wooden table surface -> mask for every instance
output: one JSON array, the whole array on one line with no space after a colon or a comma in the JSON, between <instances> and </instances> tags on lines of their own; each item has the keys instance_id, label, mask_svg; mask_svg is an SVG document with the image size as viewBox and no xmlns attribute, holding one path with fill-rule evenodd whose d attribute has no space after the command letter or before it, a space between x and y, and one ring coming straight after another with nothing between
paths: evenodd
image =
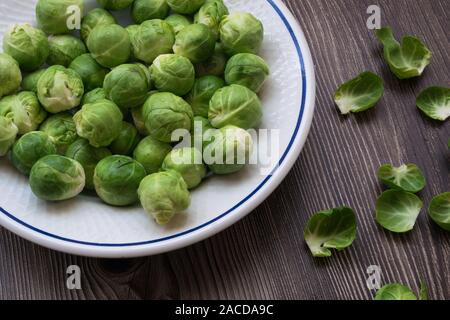
<instances>
[{"instance_id":1,"label":"wooden table surface","mask_svg":"<svg viewBox=\"0 0 450 320\"><path fill-rule=\"evenodd\" d=\"M284 0L299 21L311 46L317 74L317 109L308 142L297 163L282 185L254 212L234 226L210 239L187 248L158 256L127 260L108 260L77 257L48 250L21 239L4 229L0 229L0 299L371 299L374 293L366 287L368 265L377 265L382 269L381 283L402 282L417 291L422 278L428 283L431 299L450 299L450 235L434 225L423 210L413 231L405 235L395 235L380 228L374 221L374 202L383 189L375 175L380 164L390 162L397 165L407 162L417 163L427 175L427 188L419 194L427 205L434 195L450 190L450 153L446 144L450 134L450 125L431 121L422 116L415 107L415 97L425 86L450 84L450 6L447 0ZM380 46L366 26L366 8L372 4L380 5L382 12L382 25L392 25L397 35L410 34L420 36L434 53L432 63L423 76L415 80L399 81L390 72L383 61ZM308 218L315 211L348 204L357 211L358 237L352 247L325 260L316 260L311 257L303 239L303 229ZM386 83L386 94L376 108L360 115L345 117L340 116L333 105L332 96L338 85L365 70L371 70L383 76ZM70 265L80 265L82 273L82 290L67 290L66 285L66 268Z\"/></svg>"}]
</instances>

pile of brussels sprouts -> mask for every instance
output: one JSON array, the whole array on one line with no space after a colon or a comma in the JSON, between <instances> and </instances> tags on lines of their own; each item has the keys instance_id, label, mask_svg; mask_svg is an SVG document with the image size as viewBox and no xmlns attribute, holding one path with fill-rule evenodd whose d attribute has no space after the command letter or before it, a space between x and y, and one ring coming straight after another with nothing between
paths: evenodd
<instances>
[{"instance_id":1,"label":"pile of brussels sprouts","mask_svg":"<svg viewBox=\"0 0 450 320\"><path fill-rule=\"evenodd\" d=\"M101 7L85 13L83 0L39 0L36 7L38 28L25 24L12 26L4 37L3 51L0 55L0 157L9 154L13 165L22 173L28 176L33 193L39 198L50 201L60 201L73 198L82 192L95 192L105 203L115 206L128 206L140 202L146 211L160 224L168 223L174 215L188 208L190 201L190 190L197 187L208 174L230 174L241 170L246 164L228 158L241 152L250 157L253 142L247 130L259 126L262 116L262 106L258 94L269 74L269 68L264 60L257 55L263 41L263 24L250 13L238 12L230 13L223 0L97 0ZM110 11L129 9L135 23L125 28L118 23ZM80 32L68 29L76 7L83 14ZM203 151L207 147L217 161L205 161ZM190 132L192 136L174 138L173 133L179 130ZM189 147L179 147L179 142L185 140L201 142Z\"/></svg>"}]
</instances>

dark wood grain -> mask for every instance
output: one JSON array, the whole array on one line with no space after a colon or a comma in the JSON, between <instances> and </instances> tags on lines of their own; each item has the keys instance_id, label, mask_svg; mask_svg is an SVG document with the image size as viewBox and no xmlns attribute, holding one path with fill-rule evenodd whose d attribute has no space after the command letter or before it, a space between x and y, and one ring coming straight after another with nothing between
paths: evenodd
<instances>
[{"instance_id":1,"label":"dark wood grain","mask_svg":"<svg viewBox=\"0 0 450 320\"><path fill-rule=\"evenodd\" d=\"M450 6L446 0L284 0L300 22L311 46L317 71L317 110L309 139L295 167L281 186L254 213L224 232L208 240L178 251L153 257L128 260L106 260L77 257L51 251L23 240L4 229L0 229L0 299L336 299L371 299L374 293L366 288L366 267L378 264L382 269L382 282L402 282L417 291L422 278L428 283L431 299L450 299L450 236L431 223L424 210L420 216L416 227L410 234L399 236L383 231L374 221L374 203L382 188L376 178L376 171L380 164L390 162L397 164L414 161L424 169L428 182L427 188L420 194L426 205L435 194L450 190L448 137L450 139L450 126L427 120L415 109L415 96L428 85L450 85ZM399 82L389 71L383 62L380 47L365 25L367 6L377 3L382 9L383 24L392 26L398 34L414 34L424 40L434 53L433 62L420 79ZM358 216L358 238L352 247L325 260L314 260L303 242L303 228L309 216L319 210L341 205L353 206ZM365 70L371 70L383 76L386 82L386 95L375 109L357 116L340 117L331 99L337 85ZM65 286L66 268L73 263L82 268L82 290L70 291Z\"/></svg>"}]
</instances>

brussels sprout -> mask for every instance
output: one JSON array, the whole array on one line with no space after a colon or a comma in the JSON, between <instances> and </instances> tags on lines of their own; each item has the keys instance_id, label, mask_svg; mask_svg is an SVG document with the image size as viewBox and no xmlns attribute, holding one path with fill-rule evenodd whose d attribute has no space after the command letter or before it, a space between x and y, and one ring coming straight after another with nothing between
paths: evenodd
<instances>
[{"instance_id":1,"label":"brussels sprout","mask_svg":"<svg viewBox=\"0 0 450 320\"><path fill-rule=\"evenodd\" d=\"M244 168L249 161L252 150L253 142L251 135L246 131L240 128L233 126L227 126L217 130L213 131L208 138L204 152L204 160L212 172L221 175L229 174L237 172Z\"/></svg>"},{"instance_id":2,"label":"brussels sprout","mask_svg":"<svg viewBox=\"0 0 450 320\"><path fill-rule=\"evenodd\" d=\"M190 132L193 119L193 114L191 106L181 98L171 93L155 93L149 97L144 105L143 113L145 124L151 136L162 142L172 142L172 133L178 129L184 129Z\"/></svg>"},{"instance_id":3,"label":"brussels sprout","mask_svg":"<svg viewBox=\"0 0 450 320\"><path fill-rule=\"evenodd\" d=\"M314 257L328 257L332 255L330 249L342 250L350 246L356 238L356 229L357 229L355 213L351 208L343 207L320 212L311 217L308 222L304 232L304 237L309 248Z\"/></svg>"},{"instance_id":4,"label":"brussels sprout","mask_svg":"<svg viewBox=\"0 0 450 320\"><path fill-rule=\"evenodd\" d=\"M381 181L387 186L394 189L401 190L408 192L416 193L424 189L426 184L425 178L422 172L418 166L414 164L407 164L401 166L397 168L389 164L387 164L380 167L378 172L378 176Z\"/></svg>"},{"instance_id":5,"label":"brussels sprout","mask_svg":"<svg viewBox=\"0 0 450 320\"><path fill-rule=\"evenodd\" d=\"M150 175L143 179L138 189L138 193L141 204L148 214L154 218L158 224L163 225L169 223L175 215L187 209L190 204L190 195L185 182L181 175L175 171L165 171Z\"/></svg>"},{"instance_id":6,"label":"brussels sprout","mask_svg":"<svg viewBox=\"0 0 450 320\"><path fill-rule=\"evenodd\" d=\"M404 191L392 190L387 190L378 199L376 205L376 221L384 228L392 232L399 233L404 233L412 230L423 205L422 201L415 195Z\"/></svg>"},{"instance_id":7,"label":"brussels sprout","mask_svg":"<svg viewBox=\"0 0 450 320\"><path fill-rule=\"evenodd\" d=\"M202 158L202 153L198 150L194 148L183 148L174 150L168 154L164 161L162 165L162 169L166 171L171 170L176 171L181 174L189 189L193 189L199 185L205 177L207 172L206 167L203 163Z\"/></svg>"},{"instance_id":8,"label":"brussels sprout","mask_svg":"<svg viewBox=\"0 0 450 320\"><path fill-rule=\"evenodd\" d=\"M85 188L89 190L95 190L93 180L95 167L97 166L98 162L107 157L111 156L111 152L106 148L96 148L90 145L88 141L84 139L80 138L68 147L66 154L66 156L77 161L82 165L84 170L86 179L86 183Z\"/></svg>"},{"instance_id":9,"label":"brussels sprout","mask_svg":"<svg viewBox=\"0 0 450 320\"><path fill-rule=\"evenodd\" d=\"M375 74L371 72L363 72L357 77L341 85L337 90L335 94L334 100L340 111L344 115L348 114L351 112L355 113L364 111L369 109L376 105L383 95L384 91L384 87L383 80Z\"/></svg>"},{"instance_id":10,"label":"brussels sprout","mask_svg":"<svg viewBox=\"0 0 450 320\"><path fill-rule=\"evenodd\" d=\"M38 23L38 27L48 34L63 34L68 33L71 31L68 26L68 22L73 20L72 16L74 12L71 7L77 6L79 10L79 14L83 15L84 11L84 0L39 0L36 6L36 16Z\"/></svg>"},{"instance_id":11,"label":"brussels sprout","mask_svg":"<svg viewBox=\"0 0 450 320\"><path fill-rule=\"evenodd\" d=\"M208 119L197 115L194 119L194 128L192 133L191 142L191 146L196 148L202 151L211 141L211 137L217 129L213 128Z\"/></svg>"},{"instance_id":12,"label":"brussels sprout","mask_svg":"<svg viewBox=\"0 0 450 320\"><path fill-rule=\"evenodd\" d=\"M205 2L205 0L167 0L167 2L171 9L175 12L180 14L184 14L191 15L197 12L200 8Z\"/></svg>"},{"instance_id":13,"label":"brussels sprout","mask_svg":"<svg viewBox=\"0 0 450 320\"><path fill-rule=\"evenodd\" d=\"M134 108L142 105L145 101L150 90L150 73L146 67L140 64L123 64L112 70L106 77L104 81L104 87L107 98L117 104L121 108Z\"/></svg>"},{"instance_id":14,"label":"brussels sprout","mask_svg":"<svg viewBox=\"0 0 450 320\"><path fill-rule=\"evenodd\" d=\"M73 36L67 35L61 35L57 36L53 36L49 37L50 53L46 62L50 65L61 65L65 67L68 67L74 59L86 53L86 47L83 42L79 39Z\"/></svg>"},{"instance_id":15,"label":"brussels sprout","mask_svg":"<svg viewBox=\"0 0 450 320\"><path fill-rule=\"evenodd\" d=\"M23 78L21 85L22 90L26 91L30 91L36 93L37 95L37 84L40 78L44 73L47 70L43 69L40 69L42 70L39 70L29 74Z\"/></svg>"},{"instance_id":16,"label":"brussels sprout","mask_svg":"<svg viewBox=\"0 0 450 320\"><path fill-rule=\"evenodd\" d=\"M34 71L44 64L50 52L49 43L47 37L43 31L34 28L28 24L22 25L15 25L4 35L3 42L3 50L17 61L22 69L26 71Z\"/></svg>"},{"instance_id":17,"label":"brussels sprout","mask_svg":"<svg viewBox=\"0 0 450 320\"><path fill-rule=\"evenodd\" d=\"M146 20L157 19L163 19L167 17L169 13L170 8L165 0L135 0L133 4L132 11L132 17L135 23L140 24Z\"/></svg>"},{"instance_id":18,"label":"brussels sprout","mask_svg":"<svg viewBox=\"0 0 450 320\"><path fill-rule=\"evenodd\" d=\"M80 103L84 93L84 86L81 78L78 73L71 69L68 69L62 66L52 66L46 70L44 74L40 78L38 82L38 97L40 102L47 111L51 113L57 113L68 110L78 106Z\"/></svg>"},{"instance_id":19,"label":"brussels sprout","mask_svg":"<svg viewBox=\"0 0 450 320\"><path fill-rule=\"evenodd\" d=\"M245 53L234 55L227 63L225 71L225 80L228 85L235 84L244 86L257 93L259 92L270 72L267 63L260 57L253 54Z\"/></svg>"},{"instance_id":20,"label":"brussels sprout","mask_svg":"<svg viewBox=\"0 0 450 320\"><path fill-rule=\"evenodd\" d=\"M222 44L216 42L214 53L210 58L203 62L195 65L195 68L197 77L200 77L208 75L212 75L220 77L224 75L225 68L228 60L228 57L224 51Z\"/></svg>"},{"instance_id":21,"label":"brussels sprout","mask_svg":"<svg viewBox=\"0 0 450 320\"><path fill-rule=\"evenodd\" d=\"M103 25L108 25L117 24L117 21L113 15L107 11L101 8L95 8L88 13L84 18L81 25L81 29L80 33L82 40L86 43L89 36L93 29L98 26Z\"/></svg>"},{"instance_id":22,"label":"brussels sprout","mask_svg":"<svg viewBox=\"0 0 450 320\"><path fill-rule=\"evenodd\" d=\"M406 286L399 284L388 284L379 289L376 294L375 299L376 300L395 300L404 301L413 300L417 300L417 298L411 289Z\"/></svg>"},{"instance_id":23,"label":"brussels sprout","mask_svg":"<svg viewBox=\"0 0 450 320\"><path fill-rule=\"evenodd\" d=\"M224 80L218 77L214 76L206 76L196 79L196 80L193 88L186 98L186 100L191 106L195 116L201 116L207 118L208 116L209 104L211 99L216 91L225 86Z\"/></svg>"},{"instance_id":24,"label":"brussels sprout","mask_svg":"<svg viewBox=\"0 0 450 320\"><path fill-rule=\"evenodd\" d=\"M220 38L226 52L231 56L240 53L250 53L257 54L262 44L264 36L264 29L263 24L250 13L239 12L235 12L223 18L220 25Z\"/></svg>"},{"instance_id":25,"label":"brussels sprout","mask_svg":"<svg viewBox=\"0 0 450 320\"><path fill-rule=\"evenodd\" d=\"M97 0L98 3L104 8L110 10L122 10L127 8L130 7L134 0Z\"/></svg>"},{"instance_id":26,"label":"brussels sprout","mask_svg":"<svg viewBox=\"0 0 450 320\"><path fill-rule=\"evenodd\" d=\"M384 47L384 57L392 72L400 79L405 79L420 76L428 65L430 64L432 53L419 39L411 36L405 36L402 40L401 44L395 39L391 28L382 28L377 30L376 31L376 35Z\"/></svg>"},{"instance_id":27,"label":"brussels sprout","mask_svg":"<svg viewBox=\"0 0 450 320\"><path fill-rule=\"evenodd\" d=\"M122 122L122 128L118 136L112 143L109 147L113 154L122 155L128 155L132 154L134 150L140 141L140 137L136 128L132 125L127 122Z\"/></svg>"},{"instance_id":28,"label":"brussels sprout","mask_svg":"<svg viewBox=\"0 0 450 320\"><path fill-rule=\"evenodd\" d=\"M19 89L22 79L21 71L17 62L10 56L6 54L0 53L0 98L7 95L14 93Z\"/></svg>"},{"instance_id":29,"label":"brussels sprout","mask_svg":"<svg viewBox=\"0 0 450 320\"><path fill-rule=\"evenodd\" d=\"M210 102L209 115L209 119L212 125L218 129L227 125L232 125L240 127L244 129L256 128L260 124L262 117L262 108L261 103L258 97L254 92L243 86L237 85L232 85L218 90L213 96Z\"/></svg>"},{"instance_id":30,"label":"brussels sprout","mask_svg":"<svg viewBox=\"0 0 450 320\"><path fill-rule=\"evenodd\" d=\"M85 91L91 91L95 89L103 86L104 79L109 72L109 69L103 67L89 54L83 54L73 60L69 67L71 69L76 71L80 76L82 80L84 85Z\"/></svg>"},{"instance_id":31,"label":"brussels sprout","mask_svg":"<svg viewBox=\"0 0 450 320\"><path fill-rule=\"evenodd\" d=\"M82 105L93 103L98 101L107 99L106 94L103 88L97 88L85 94L82 100L81 106Z\"/></svg>"},{"instance_id":32,"label":"brussels sprout","mask_svg":"<svg viewBox=\"0 0 450 320\"><path fill-rule=\"evenodd\" d=\"M14 143L16 139L18 133L18 129L16 125L13 123L12 119L6 117L0 116L0 157L5 156L8 152Z\"/></svg>"},{"instance_id":33,"label":"brussels sprout","mask_svg":"<svg viewBox=\"0 0 450 320\"><path fill-rule=\"evenodd\" d=\"M442 87L429 87L420 93L417 99L417 107L426 115L432 119L437 120L443 121L447 120L450 116L450 88Z\"/></svg>"},{"instance_id":34,"label":"brussels sprout","mask_svg":"<svg viewBox=\"0 0 450 320\"><path fill-rule=\"evenodd\" d=\"M76 127L71 114L69 113L59 113L48 118L41 126L40 131L47 133L56 147L60 154L65 154L66 150L71 144L77 140L78 136L77 137Z\"/></svg>"},{"instance_id":35,"label":"brussels sprout","mask_svg":"<svg viewBox=\"0 0 450 320\"><path fill-rule=\"evenodd\" d=\"M34 131L26 134L21 137L13 146L11 155L11 159L14 166L22 173L28 175L36 162L40 159L48 155L52 155L57 153L57 150L51 139L46 133L39 131Z\"/></svg>"},{"instance_id":36,"label":"brussels sprout","mask_svg":"<svg viewBox=\"0 0 450 320\"><path fill-rule=\"evenodd\" d=\"M175 35L176 35L186 27L192 24L192 22L190 18L189 17L178 14L173 14L169 16L164 20L172 27Z\"/></svg>"},{"instance_id":37,"label":"brussels sprout","mask_svg":"<svg viewBox=\"0 0 450 320\"><path fill-rule=\"evenodd\" d=\"M195 16L194 22L197 23L206 25L212 32L216 40L219 38L219 29L220 23L223 17L229 14L229 10L228 9L222 0L212 0L208 1L201 7L199 11Z\"/></svg>"},{"instance_id":38,"label":"brussels sprout","mask_svg":"<svg viewBox=\"0 0 450 320\"><path fill-rule=\"evenodd\" d=\"M169 153L172 149L171 145L167 143L161 142L157 140L150 136L148 136L141 141L136 148L133 155L134 159L143 165L146 170L147 174L155 173L159 171L165 158Z\"/></svg>"},{"instance_id":39,"label":"brussels sprout","mask_svg":"<svg viewBox=\"0 0 450 320\"><path fill-rule=\"evenodd\" d=\"M116 24L109 25L101 25L93 29L87 41L87 46L93 57L99 64L105 67L112 68L127 62L129 60L131 53L131 43L129 33L122 27Z\"/></svg>"},{"instance_id":40,"label":"brussels sprout","mask_svg":"<svg viewBox=\"0 0 450 320\"><path fill-rule=\"evenodd\" d=\"M95 189L100 198L106 203L115 206L126 206L134 204L138 201L138 195L137 191L141 181L146 177L146 172L144 168L141 164L129 157L119 155L115 155L102 159L95 168L94 177L94 181Z\"/></svg>"},{"instance_id":41,"label":"brussels sprout","mask_svg":"<svg viewBox=\"0 0 450 320\"><path fill-rule=\"evenodd\" d=\"M450 231L450 192L446 192L437 196L433 198L429 206L429 214L432 220L442 228L447 231Z\"/></svg>"},{"instance_id":42,"label":"brussels sprout","mask_svg":"<svg viewBox=\"0 0 450 320\"><path fill-rule=\"evenodd\" d=\"M75 125L79 136L88 140L93 147L104 147L108 146L119 136L122 126L123 115L117 105L108 100L99 100L99 101L89 104L84 105L74 116Z\"/></svg>"},{"instance_id":43,"label":"brussels sprout","mask_svg":"<svg viewBox=\"0 0 450 320\"><path fill-rule=\"evenodd\" d=\"M192 63L199 63L204 61L211 57L214 53L215 45L215 41L214 36L208 27L202 24L193 24L188 26L187 26L176 35L175 43L173 47L173 51L177 54L186 57L192 61Z\"/></svg>"},{"instance_id":44,"label":"brussels sprout","mask_svg":"<svg viewBox=\"0 0 450 320\"><path fill-rule=\"evenodd\" d=\"M146 136L150 134L149 133L145 125L145 122L143 116L143 106L137 108L135 108L131 110L131 112L134 124L138 131L142 136Z\"/></svg>"},{"instance_id":45,"label":"brussels sprout","mask_svg":"<svg viewBox=\"0 0 450 320\"><path fill-rule=\"evenodd\" d=\"M165 54L157 57L150 69L151 79L157 89L164 92L170 92L180 96L187 94L193 87L195 79L195 70L193 64L186 58L182 56L174 54Z\"/></svg>"},{"instance_id":46,"label":"brussels sprout","mask_svg":"<svg viewBox=\"0 0 450 320\"><path fill-rule=\"evenodd\" d=\"M171 53L175 38L172 28L167 22L158 19L154 19L143 22L139 27L139 28L132 38L132 45L134 56L138 59L150 65L159 55L164 54Z\"/></svg>"},{"instance_id":47,"label":"brussels sprout","mask_svg":"<svg viewBox=\"0 0 450 320\"><path fill-rule=\"evenodd\" d=\"M80 163L70 158L58 155L49 155L40 159L33 167L30 174L30 184L32 192L40 199L50 201L61 201L70 199L75 197L82 192L85 186L85 173L83 168Z\"/></svg>"},{"instance_id":48,"label":"brussels sprout","mask_svg":"<svg viewBox=\"0 0 450 320\"><path fill-rule=\"evenodd\" d=\"M14 124L17 126L20 135L36 130L45 119L47 114L40 104L36 96L33 92L29 92L23 91L16 95L4 97L0 102L0 116L4 116L13 120Z\"/></svg>"}]
</instances>

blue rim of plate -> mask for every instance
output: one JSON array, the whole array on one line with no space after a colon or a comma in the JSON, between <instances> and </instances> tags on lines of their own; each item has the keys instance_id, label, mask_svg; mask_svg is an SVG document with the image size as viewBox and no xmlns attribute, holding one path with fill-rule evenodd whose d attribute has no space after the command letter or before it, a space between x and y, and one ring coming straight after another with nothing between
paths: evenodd
<instances>
[{"instance_id":1,"label":"blue rim of plate","mask_svg":"<svg viewBox=\"0 0 450 320\"><path fill-rule=\"evenodd\" d=\"M270 180L274 173L281 165L284 161L287 155L291 149L296 138L302 122L305 109L306 99L306 90L307 84L304 57L297 38L291 26L283 13L273 0L266 0L274 9L280 17L288 30L295 45L299 58L302 83L302 98L299 116L294 133L285 152L279 161L279 164L270 175L267 176L257 188L241 201L229 210L213 219L201 225L183 232L170 236L158 239L132 243L101 243L89 242L71 239L56 235L37 228L23 221L11 214L1 207L0 210L4 215L25 227L43 235L59 240L88 246L107 247L130 247L147 245L166 241L184 236L204 228L228 215L245 203L250 199Z\"/></svg>"}]
</instances>

